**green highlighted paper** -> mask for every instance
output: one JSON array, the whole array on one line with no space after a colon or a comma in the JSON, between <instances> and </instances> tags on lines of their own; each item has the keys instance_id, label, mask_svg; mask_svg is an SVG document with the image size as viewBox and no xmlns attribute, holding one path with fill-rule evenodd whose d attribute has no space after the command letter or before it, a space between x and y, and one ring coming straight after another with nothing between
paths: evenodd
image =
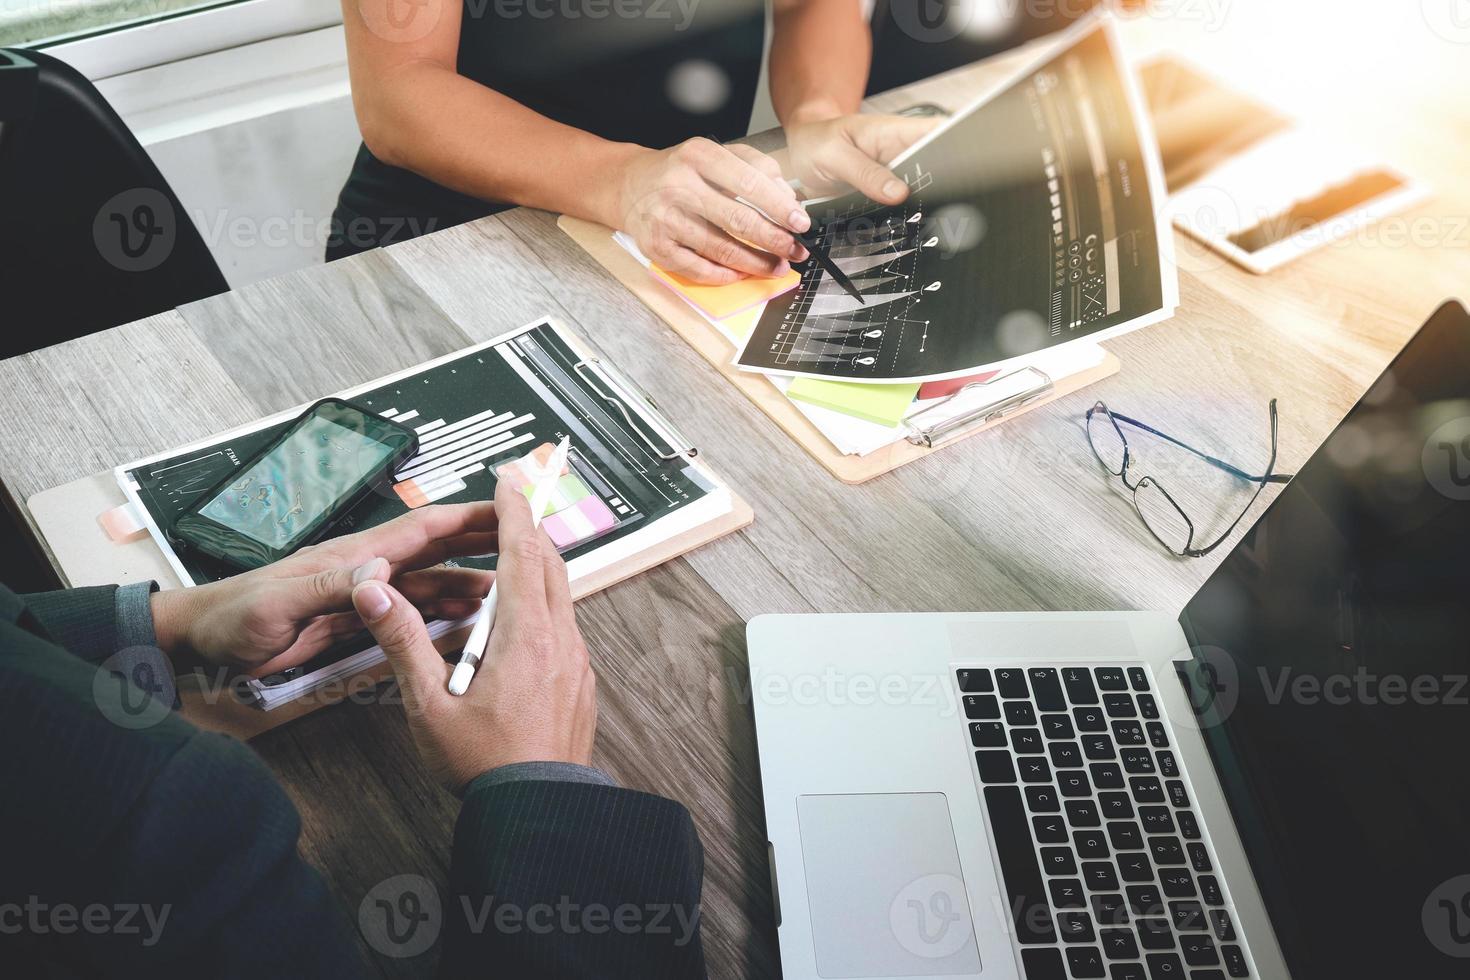
<instances>
[{"instance_id":1,"label":"green highlighted paper","mask_svg":"<svg viewBox=\"0 0 1470 980\"><path fill-rule=\"evenodd\" d=\"M790 398L865 420L886 427L896 427L911 408L920 387L918 383L898 384L859 384L802 377L794 380L786 393Z\"/></svg>"}]
</instances>

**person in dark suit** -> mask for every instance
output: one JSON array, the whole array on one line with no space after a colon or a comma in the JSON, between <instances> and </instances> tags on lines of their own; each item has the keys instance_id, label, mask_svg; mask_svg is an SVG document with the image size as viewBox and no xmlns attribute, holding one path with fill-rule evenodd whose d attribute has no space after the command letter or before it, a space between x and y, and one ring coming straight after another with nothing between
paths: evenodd
<instances>
[{"instance_id":1,"label":"person in dark suit","mask_svg":"<svg viewBox=\"0 0 1470 980\"><path fill-rule=\"evenodd\" d=\"M450 858L449 896L392 888L373 898L384 913L383 932L367 942L413 943L418 924L439 910L443 976L676 978L705 975L699 927L703 850L687 810L673 801L619 787L589 764L596 722L595 680L573 613L565 566L532 520L526 498L503 480L495 502L425 508L381 527L314 546L277 564L210 585L160 592L152 585L91 588L22 596L0 589L0 966L6 976L351 976L367 972L348 923L319 876L297 853L300 818L281 786L243 743L195 728L174 713L173 667L201 663L269 673L307 659L343 633L367 625L393 662L416 748L433 774L463 801ZM490 573L442 566L446 558L498 551L501 607L486 659L465 697L447 694L448 666L429 641L422 615L464 616L488 589Z\"/></svg>"}]
</instances>

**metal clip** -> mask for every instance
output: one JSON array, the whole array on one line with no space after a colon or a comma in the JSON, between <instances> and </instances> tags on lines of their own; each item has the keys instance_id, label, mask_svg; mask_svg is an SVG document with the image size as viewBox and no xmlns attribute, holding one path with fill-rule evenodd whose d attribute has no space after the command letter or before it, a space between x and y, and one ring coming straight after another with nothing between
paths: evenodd
<instances>
[{"instance_id":1,"label":"metal clip","mask_svg":"<svg viewBox=\"0 0 1470 980\"><path fill-rule=\"evenodd\" d=\"M593 356L577 362L573 368L596 394L616 407L634 433L640 437L655 455L666 461L686 457L692 458L698 455L698 449L681 435L650 396L614 367ZM631 394L644 403L641 409L630 410L626 398L607 390L603 386L626 395ZM666 452L646 430L639 420L643 419L656 431L657 437L671 450Z\"/></svg>"},{"instance_id":2,"label":"metal clip","mask_svg":"<svg viewBox=\"0 0 1470 980\"><path fill-rule=\"evenodd\" d=\"M1055 389L1053 379L1038 368L1026 366L983 382L973 382L907 419L904 424L911 431L906 440L915 445L932 448L940 442L964 430L1002 418L1037 400L1050 395ZM975 407L958 415L945 417L941 410L951 402L969 392L998 384L1023 374L1032 374L1038 379L1035 384L1021 391ZM925 424L925 418L935 418L933 422Z\"/></svg>"}]
</instances>

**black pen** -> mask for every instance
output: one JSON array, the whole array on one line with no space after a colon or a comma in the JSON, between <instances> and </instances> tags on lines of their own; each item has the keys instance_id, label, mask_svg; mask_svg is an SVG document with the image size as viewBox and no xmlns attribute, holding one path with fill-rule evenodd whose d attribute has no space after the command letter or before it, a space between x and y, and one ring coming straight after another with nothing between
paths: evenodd
<instances>
[{"instance_id":1,"label":"black pen","mask_svg":"<svg viewBox=\"0 0 1470 980\"><path fill-rule=\"evenodd\" d=\"M811 232L803 233L787 230L803 245L826 273L845 291L862 305L866 305L866 301L856 287L831 258L827 251L816 244L816 240ZM751 208L774 223L785 227L782 222L778 221L744 198L737 198L738 202Z\"/></svg>"}]
</instances>

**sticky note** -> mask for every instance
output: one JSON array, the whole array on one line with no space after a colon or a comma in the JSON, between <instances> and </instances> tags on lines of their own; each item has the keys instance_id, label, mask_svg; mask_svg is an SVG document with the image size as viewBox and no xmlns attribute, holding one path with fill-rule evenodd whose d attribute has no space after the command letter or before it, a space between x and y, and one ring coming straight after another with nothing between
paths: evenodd
<instances>
[{"instance_id":1,"label":"sticky note","mask_svg":"<svg viewBox=\"0 0 1470 980\"><path fill-rule=\"evenodd\" d=\"M722 320L748 310L795 288L800 282L800 273L791 268L784 276L774 278L748 277L727 285L713 286L695 283L675 273L669 272L651 264L650 271L658 280L681 295L713 319Z\"/></svg>"},{"instance_id":2,"label":"sticky note","mask_svg":"<svg viewBox=\"0 0 1470 980\"><path fill-rule=\"evenodd\" d=\"M887 427L898 426L910 408L920 388L919 383L901 384L860 384L809 378L799 378L792 383L787 392L790 398L822 407Z\"/></svg>"},{"instance_id":3,"label":"sticky note","mask_svg":"<svg viewBox=\"0 0 1470 980\"><path fill-rule=\"evenodd\" d=\"M569 473L560 477L548 500L542 515L544 518L567 508L590 495L590 490L582 479L574 473ZM534 497L535 484L528 484L521 489L529 501Z\"/></svg>"},{"instance_id":4,"label":"sticky note","mask_svg":"<svg viewBox=\"0 0 1470 980\"><path fill-rule=\"evenodd\" d=\"M604 502L596 496L587 496L576 503L544 519L542 525L557 548L562 549L605 532L616 524L616 517Z\"/></svg>"}]
</instances>

